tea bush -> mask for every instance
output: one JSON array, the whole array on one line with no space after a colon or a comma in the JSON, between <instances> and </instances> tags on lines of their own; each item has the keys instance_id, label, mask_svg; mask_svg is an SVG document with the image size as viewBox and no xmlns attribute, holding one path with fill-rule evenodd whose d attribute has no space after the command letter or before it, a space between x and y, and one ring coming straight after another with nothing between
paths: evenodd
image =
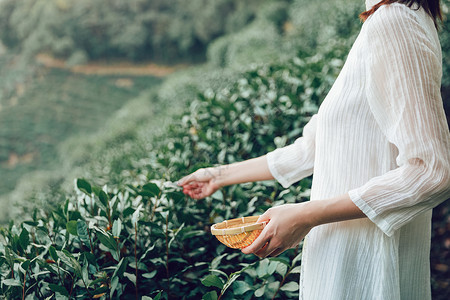
<instances>
[{"instance_id":1,"label":"tea bush","mask_svg":"<svg viewBox=\"0 0 450 300\"><path fill-rule=\"evenodd\" d=\"M266 282L270 282L270 289L279 290L278 294L295 292L298 287L286 282L287 275L297 273L298 252L290 252L279 258L260 261L225 249L207 232L212 220L229 208L218 195L206 201L195 201L186 197L171 182L155 181L148 183L147 178L143 178L144 185L137 181L120 189L98 188L81 179L77 179L77 193L47 215L35 210L30 219L17 226L12 224L1 232L2 241L0 251L1 284L0 291L6 299L50 299L53 294L56 299L80 298L131 299L143 296L177 299L200 299L210 285L223 288L222 278L231 268L253 266L257 268L241 270L243 280L236 280L238 276L234 275L234 291L227 293L241 295L256 289L260 294ZM248 213L256 212L255 201L246 203Z\"/></svg>"},{"instance_id":2,"label":"tea bush","mask_svg":"<svg viewBox=\"0 0 450 300\"><path fill-rule=\"evenodd\" d=\"M184 196L171 182L188 172L206 164L227 163L256 156L293 141L301 133L301 129L315 111L341 66L342 60L325 63L337 53L326 52L320 55L253 67L227 88L199 91L197 97L191 101L189 108L155 144L149 158L135 162L132 169L122 172L123 180L114 186L99 188L80 178L77 182L77 192L68 198L62 206L48 212L36 208L29 219L19 225L12 224L2 231L3 242L0 250L1 294L10 299L42 299L54 295L58 298L118 298L125 299L144 296L177 299L199 299L204 295L205 299L250 299L253 295L267 298L295 296L298 292L298 280L300 247L286 252L282 256L259 261L254 256L246 256L237 251L228 249L209 234L209 226L224 219L261 213L271 206L283 203L303 201L310 191L308 179L286 191L274 182L247 184L224 189L205 200L195 201ZM340 51L341 45L337 43L332 51Z\"/></svg>"}]
</instances>

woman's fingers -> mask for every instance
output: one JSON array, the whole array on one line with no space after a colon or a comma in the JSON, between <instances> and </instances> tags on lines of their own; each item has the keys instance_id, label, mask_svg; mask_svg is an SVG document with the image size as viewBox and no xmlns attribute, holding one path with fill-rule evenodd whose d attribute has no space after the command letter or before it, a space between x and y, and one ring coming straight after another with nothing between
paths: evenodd
<instances>
[{"instance_id":1,"label":"woman's fingers","mask_svg":"<svg viewBox=\"0 0 450 300\"><path fill-rule=\"evenodd\" d=\"M220 188L214 181L215 175L213 174L214 168L204 168L198 170L193 173L182 178L177 182L178 185L183 187L183 193L195 199L200 199L209 196L213 193Z\"/></svg>"},{"instance_id":2,"label":"woman's fingers","mask_svg":"<svg viewBox=\"0 0 450 300\"><path fill-rule=\"evenodd\" d=\"M260 235L249 247L242 249L243 253L248 254L252 253L260 257L276 256L282 253L292 245L297 245L311 229L311 228L307 221L303 221L301 215L304 204L286 204L267 210L258 220L258 222L269 221Z\"/></svg>"},{"instance_id":3,"label":"woman's fingers","mask_svg":"<svg viewBox=\"0 0 450 300\"><path fill-rule=\"evenodd\" d=\"M205 197L209 195L213 192L211 188L207 183L201 182L191 183L184 186L183 187L183 192L192 198L196 199L200 199Z\"/></svg>"},{"instance_id":4,"label":"woman's fingers","mask_svg":"<svg viewBox=\"0 0 450 300\"><path fill-rule=\"evenodd\" d=\"M269 256L275 257L279 255L288 249L282 248L276 248L275 250L268 255Z\"/></svg>"},{"instance_id":5,"label":"woman's fingers","mask_svg":"<svg viewBox=\"0 0 450 300\"><path fill-rule=\"evenodd\" d=\"M264 230L258 237L251 245L247 247L242 249L242 252L245 254L249 254L253 253L259 256L258 253L262 253L262 251L266 250L266 248L270 247L269 242L270 239L264 234Z\"/></svg>"},{"instance_id":6,"label":"woman's fingers","mask_svg":"<svg viewBox=\"0 0 450 300\"><path fill-rule=\"evenodd\" d=\"M190 174L186 176L185 176L179 180L177 181L177 185L182 186L184 186L188 184L195 179L195 175L194 177L195 172L191 174Z\"/></svg>"},{"instance_id":7,"label":"woman's fingers","mask_svg":"<svg viewBox=\"0 0 450 300\"><path fill-rule=\"evenodd\" d=\"M267 222L267 223L265 227L261 233L255 240L251 245L243 249L242 248L242 252L246 254L255 253L259 252L263 248L268 246L267 243L268 243L270 239L267 233L270 226L270 219L271 213L270 209L263 214L258 218L257 223Z\"/></svg>"},{"instance_id":8,"label":"woman's fingers","mask_svg":"<svg viewBox=\"0 0 450 300\"><path fill-rule=\"evenodd\" d=\"M268 222L270 221L271 211L270 209L266 211L266 212L259 216L258 221L257 219L257 223Z\"/></svg>"},{"instance_id":9,"label":"woman's fingers","mask_svg":"<svg viewBox=\"0 0 450 300\"><path fill-rule=\"evenodd\" d=\"M183 186L194 182L203 182L210 181L213 177L214 179L213 169L211 168L202 168L184 177L177 181L177 185Z\"/></svg>"}]
</instances>

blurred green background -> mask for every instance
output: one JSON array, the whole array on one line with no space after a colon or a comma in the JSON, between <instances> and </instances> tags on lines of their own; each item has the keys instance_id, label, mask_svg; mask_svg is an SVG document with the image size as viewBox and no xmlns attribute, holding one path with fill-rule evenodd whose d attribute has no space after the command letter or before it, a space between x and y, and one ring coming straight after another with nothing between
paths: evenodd
<instances>
[{"instance_id":1,"label":"blurred green background","mask_svg":"<svg viewBox=\"0 0 450 300\"><path fill-rule=\"evenodd\" d=\"M191 105L200 93L207 95L232 88L245 72L262 72L267 65L287 68L299 58L309 57L310 69L301 69L290 79L308 81L308 72L320 68L320 84L315 84L313 75L301 101L302 113L313 113L336 76L361 26L357 15L364 10L364 0L325 0L321 1L291 0L282 1L270 0L189 0L95 0L0 0L0 208L0 222L5 225L11 220L24 220L33 207L50 211L52 206L61 204L72 192L75 177L88 178L99 185L119 185L140 168L142 160L159 154L154 153L170 128L178 125L180 137L173 134L171 138L182 140L182 131L196 130L195 120L178 123L182 115L193 118L198 108ZM433 226L434 234L432 254L434 295L450 296L450 240L447 236L450 217L447 201L436 209ZM241 159L287 143L275 129L265 141L247 141L244 136L233 150L221 151L222 145L213 146L197 145L199 159L211 164L231 162L232 151ZM440 31L444 67L442 94L446 110L450 112L450 24L445 20ZM270 91L259 91L258 98L248 97L253 101L260 101L268 116L276 119L280 112L260 98L265 94L270 101ZM267 147L241 150L246 141ZM443 10L448 13L450 1L443 0ZM286 109L285 113L294 119L297 112ZM167 143L166 152L175 151L173 144ZM176 173L167 176L172 180L184 174Z\"/></svg>"}]
</instances>

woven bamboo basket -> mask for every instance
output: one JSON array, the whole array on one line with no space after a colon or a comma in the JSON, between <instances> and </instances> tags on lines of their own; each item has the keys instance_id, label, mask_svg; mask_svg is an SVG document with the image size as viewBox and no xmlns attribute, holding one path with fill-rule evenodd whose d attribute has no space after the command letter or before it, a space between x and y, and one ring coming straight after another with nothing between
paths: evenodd
<instances>
[{"instance_id":1,"label":"woven bamboo basket","mask_svg":"<svg viewBox=\"0 0 450 300\"><path fill-rule=\"evenodd\" d=\"M259 216L250 216L235 219L227 220L220 223L215 224L211 226L211 233L216 236L217 239L228 247L236 249L241 249L246 247L253 243L253 242L259 235L265 226L267 222L257 223Z\"/></svg>"}]
</instances>

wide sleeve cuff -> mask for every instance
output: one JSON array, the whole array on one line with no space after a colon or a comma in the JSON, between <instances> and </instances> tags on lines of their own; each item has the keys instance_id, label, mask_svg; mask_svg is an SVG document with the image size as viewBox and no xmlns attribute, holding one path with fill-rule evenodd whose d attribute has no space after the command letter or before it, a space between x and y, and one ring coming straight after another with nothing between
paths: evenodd
<instances>
[{"instance_id":1,"label":"wide sleeve cuff","mask_svg":"<svg viewBox=\"0 0 450 300\"><path fill-rule=\"evenodd\" d=\"M359 194L357 189L354 189L350 191L349 190L348 194L350 198L353 202L371 221L381 230L388 236L392 236L394 234L395 230L392 225L387 222L386 220L381 217L363 200Z\"/></svg>"},{"instance_id":2,"label":"wide sleeve cuff","mask_svg":"<svg viewBox=\"0 0 450 300\"><path fill-rule=\"evenodd\" d=\"M284 174L280 169L279 171L280 166L286 165L290 165L289 158L292 158L292 154L290 152L292 151L293 145L291 145L286 147L277 149L267 154L267 161L269 170L274 178L286 189L296 181L289 180L288 174Z\"/></svg>"},{"instance_id":3,"label":"wide sleeve cuff","mask_svg":"<svg viewBox=\"0 0 450 300\"><path fill-rule=\"evenodd\" d=\"M285 189L299 180L312 174L313 170L315 155L315 140L317 121L317 115L314 115L309 122L305 126L303 130L303 136L299 138L292 144L275 150L267 154L267 160L269 169L272 175Z\"/></svg>"}]
</instances>

